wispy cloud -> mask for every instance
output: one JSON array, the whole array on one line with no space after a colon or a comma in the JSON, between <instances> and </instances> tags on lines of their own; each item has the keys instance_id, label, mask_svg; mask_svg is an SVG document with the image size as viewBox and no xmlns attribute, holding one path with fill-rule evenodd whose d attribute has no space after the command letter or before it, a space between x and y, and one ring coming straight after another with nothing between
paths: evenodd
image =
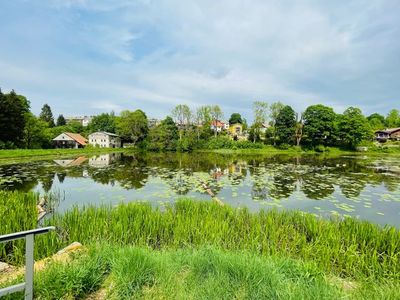
<instances>
[{"instance_id":1,"label":"wispy cloud","mask_svg":"<svg viewBox=\"0 0 400 300\"><path fill-rule=\"evenodd\" d=\"M141 108L151 115L161 117L168 114L176 103L187 103L193 106L216 103L222 106L227 115L235 111L243 111L248 119L252 100L263 99L270 102L279 100L289 104L299 111L314 103L326 103L341 111L349 105L359 105L367 114L376 111L385 113L392 107L400 108L400 40L399 2L394 0L350 1L343 3L311 0L305 1L272 1L212 0L192 1L162 0L158 1L52 0L33 2L19 0L0 3L0 26L4 43L0 49L0 85L4 90L13 88L29 97L36 112L44 102L49 102L56 112L67 114L88 114L102 111Z\"/></svg>"}]
</instances>

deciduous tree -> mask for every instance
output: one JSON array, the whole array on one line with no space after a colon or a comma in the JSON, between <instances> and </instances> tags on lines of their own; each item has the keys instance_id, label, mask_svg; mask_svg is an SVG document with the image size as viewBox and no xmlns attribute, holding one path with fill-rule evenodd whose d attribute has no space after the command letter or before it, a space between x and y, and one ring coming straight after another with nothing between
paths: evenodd
<instances>
[{"instance_id":1,"label":"deciduous tree","mask_svg":"<svg viewBox=\"0 0 400 300\"><path fill-rule=\"evenodd\" d=\"M275 127L276 135L278 138L280 144L284 143L287 144L292 144L294 139L294 136L296 128L296 116L295 112L291 107L287 105L282 108L279 113L276 119Z\"/></svg>"},{"instance_id":2,"label":"deciduous tree","mask_svg":"<svg viewBox=\"0 0 400 300\"><path fill-rule=\"evenodd\" d=\"M132 141L133 145L135 145L139 142L145 139L149 130L147 117L143 111L139 110L133 112L126 110L121 112L120 116L118 119L116 129L117 127L117 133L124 139Z\"/></svg>"}]
</instances>

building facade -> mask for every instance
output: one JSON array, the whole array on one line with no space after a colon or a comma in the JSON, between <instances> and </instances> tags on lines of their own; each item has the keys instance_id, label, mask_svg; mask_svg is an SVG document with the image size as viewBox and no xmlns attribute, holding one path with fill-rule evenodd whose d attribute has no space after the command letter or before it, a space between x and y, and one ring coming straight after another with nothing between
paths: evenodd
<instances>
[{"instance_id":1,"label":"building facade","mask_svg":"<svg viewBox=\"0 0 400 300\"><path fill-rule=\"evenodd\" d=\"M400 141L400 128L390 128L392 129L380 130L379 130L375 132L375 136L376 140L381 141L379 142L384 142L388 140L391 140Z\"/></svg>"},{"instance_id":2,"label":"building facade","mask_svg":"<svg viewBox=\"0 0 400 300\"><path fill-rule=\"evenodd\" d=\"M106 148L121 148L121 140L119 136L115 134L106 132L94 132L89 135L89 144L95 147Z\"/></svg>"},{"instance_id":3,"label":"building facade","mask_svg":"<svg viewBox=\"0 0 400 300\"><path fill-rule=\"evenodd\" d=\"M88 126L88 125L91 121L93 117L91 116L74 116L72 117L66 117L65 119L67 124L73 122L77 122L81 124L84 127Z\"/></svg>"},{"instance_id":4,"label":"building facade","mask_svg":"<svg viewBox=\"0 0 400 300\"><path fill-rule=\"evenodd\" d=\"M79 134L67 132L64 132L59 135L55 138L53 140L54 146L57 148L82 148L86 146L88 141L88 140Z\"/></svg>"}]
</instances>

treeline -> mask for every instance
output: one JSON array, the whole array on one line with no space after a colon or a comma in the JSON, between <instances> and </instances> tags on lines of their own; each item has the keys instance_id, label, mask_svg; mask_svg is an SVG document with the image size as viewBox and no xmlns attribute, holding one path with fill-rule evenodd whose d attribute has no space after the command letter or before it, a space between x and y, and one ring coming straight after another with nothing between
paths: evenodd
<instances>
[{"instance_id":1,"label":"treeline","mask_svg":"<svg viewBox=\"0 0 400 300\"><path fill-rule=\"evenodd\" d=\"M189 151L195 149L241 148L261 148L265 144L283 148L292 146L315 147L337 146L348 148L353 148L365 141L372 141L374 131L379 129L400 127L400 111L393 108L386 117L375 112L369 116L364 116L359 108L349 107L341 114L336 113L332 108L319 104L309 106L304 112L298 113L290 106L279 102L269 103L261 101L253 102L253 121L250 125L238 112L231 115L229 119L229 125L240 123L243 131L235 135L227 130L218 130L212 128L216 120L224 120L224 113L218 105L203 106L193 109L184 104L178 105L172 110L171 115L157 123L148 119L147 115L141 110L132 111L126 110L121 112L118 116L113 113L103 113L94 117L88 126L84 127L78 122L71 122L67 124L63 115L59 115L56 120L49 105L45 104L39 116L35 116L30 110L30 104L27 98L12 91L6 95L0 91L0 148L51 148L53 138L63 132L72 132L79 133L85 136L94 131L104 131L119 134L125 143L129 143L133 146L153 151Z\"/></svg>"}]
</instances>

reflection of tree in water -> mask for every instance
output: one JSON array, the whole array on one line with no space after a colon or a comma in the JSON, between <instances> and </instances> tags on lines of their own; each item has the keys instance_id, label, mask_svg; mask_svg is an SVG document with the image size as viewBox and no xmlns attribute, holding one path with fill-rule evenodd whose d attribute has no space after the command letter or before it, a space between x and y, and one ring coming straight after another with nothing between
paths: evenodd
<instances>
[{"instance_id":1,"label":"reflection of tree in water","mask_svg":"<svg viewBox=\"0 0 400 300\"><path fill-rule=\"evenodd\" d=\"M57 172L57 177L59 182L62 183L63 183L67 175L67 173L63 172Z\"/></svg>"},{"instance_id":2,"label":"reflection of tree in water","mask_svg":"<svg viewBox=\"0 0 400 300\"><path fill-rule=\"evenodd\" d=\"M296 184L297 180L293 175L288 172L282 174L280 174L273 177L273 184L269 192L270 196L277 199L286 198L290 197L290 195L294 192L296 188Z\"/></svg>"},{"instance_id":3,"label":"reflection of tree in water","mask_svg":"<svg viewBox=\"0 0 400 300\"><path fill-rule=\"evenodd\" d=\"M356 175L349 176L343 175L338 179L338 183L342 193L345 197L350 198L354 198L359 196L360 194L364 189L366 185L366 184L363 177L367 177L365 175L363 176L354 176Z\"/></svg>"},{"instance_id":4,"label":"reflection of tree in water","mask_svg":"<svg viewBox=\"0 0 400 300\"><path fill-rule=\"evenodd\" d=\"M55 176L55 173L51 172L47 173L49 174L44 175L39 178L39 181L42 185L43 190L47 193L48 192L51 190L54 180Z\"/></svg>"},{"instance_id":5,"label":"reflection of tree in water","mask_svg":"<svg viewBox=\"0 0 400 300\"><path fill-rule=\"evenodd\" d=\"M189 172L183 170L179 170L179 171L171 173L167 176L159 176L167 183L165 184L169 185L172 191L179 195L185 195L190 192L193 188L193 184L190 180L190 176L192 176L192 174L188 173Z\"/></svg>"},{"instance_id":6,"label":"reflection of tree in water","mask_svg":"<svg viewBox=\"0 0 400 300\"><path fill-rule=\"evenodd\" d=\"M330 195L335 191L334 185L336 176L332 175L325 171L323 172L312 172L301 175L301 190L308 198L312 199L316 199L316 200L325 198Z\"/></svg>"}]
</instances>

